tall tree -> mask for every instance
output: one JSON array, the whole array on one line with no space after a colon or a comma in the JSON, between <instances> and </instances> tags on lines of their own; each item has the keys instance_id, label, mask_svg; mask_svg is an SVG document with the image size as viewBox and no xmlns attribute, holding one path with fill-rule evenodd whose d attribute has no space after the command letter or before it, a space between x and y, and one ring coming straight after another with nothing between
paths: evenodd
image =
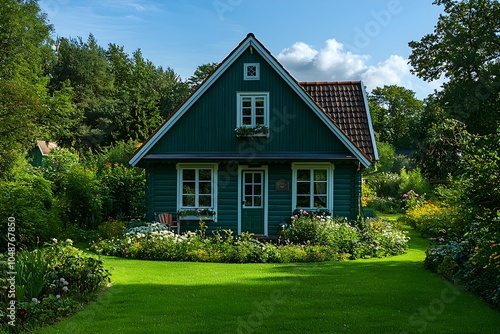
<instances>
[{"instance_id":1,"label":"tall tree","mask_svg":"<svg viewBox=\"0 0 500 334\"><path fill-rule=\"evenodd\" d=\"M47 96L46 85L49 79L45 73L45 67L52 55L50 34L52 30L52 26L48 24L45 15L41 14L36 1L6 0L0 0L0 140L0 171L5 170L15 151L26 151L34 144L37 137L44 130L37 124L47 114L48 109L45 103Z\"/></svg>"},{"instance_id":2,"label":"tall tree","mask_svg":"<svg viewBox=\"0 0 500 334\"><path fill-rule=\"evenodd\" d=\"M110 65L110 69L115 79L115 98L119 112L116 116L113 137L114 141L125 140L144 141L187 95L186 86L170 67L166 70L156 66L148 60L144 59L140 50L135 51L130 58L125 52L123 48L114 44L110 44L106 53Z\"/></svg>"},{"instance_id":3,"label":"tall tree","mask_svg":"<svg viewBox=\"0 0 500 334\"><path fill-rule=\"evenodd\" d=\"M197 88L207 77L213 73L218 66L218 63L214 62L210 63L208 63L198 66L193 75L189 78L188 78L187 82L191 91Z\"/></svg>"},{"instance_id":4,"label":"tall tree","mask_svg":"<svg viewBox=\"0 0 500 334\"><path fill-rule=\"evenodd\" d=\"M380 141L388 143L392 145L397 149L413 149L416 147L415 134L423 107L422 101L417 99L414 92L403 87L394 85L388 86L375 88L369 96L369 106L372 117L373 125L375 131L378 135Z\"/></svg>"},{"instance_id":5,"label":"tall tree","mask_svg":"<svg viewBox=\"0 0 500 334\"><path fill-rule=\"evenodd\" d=\"M91 33L85 43L82 38L72 39L61 38L58 50L57 61L51 72L51 85L53 90L60 90L66 85L70 85L73 89L73 101L78 109L83 113L84 121L78 130L79 141L77 145L80 149L87 148L93 148L110 145L112 138L111 134L114 129L114 117L117 112L115 100L113 96L114 86L114 78L110 71L109 66L104 49L98 45L94 37Z\"/></svg>"},{"instance_id":6,"label":"tall tree","mask_svg":"<svg viewBox=\"0 0 500 334\"><path fill-rule=\"evenodd\" d=\"M437 94L437 98L450 119L453 118L465 123L469 132L480 134L494 133L500 120L500 3L495 0L435 0L434 4L443 5L445 14L440 16L433 33L426 35L419 41L413 41L408 44L412 49L412 53L409 58L410 63L413 67L413 72L425 80L431 81L442 77L446 79L443 91Z\"/></svg>"}]
</instances>

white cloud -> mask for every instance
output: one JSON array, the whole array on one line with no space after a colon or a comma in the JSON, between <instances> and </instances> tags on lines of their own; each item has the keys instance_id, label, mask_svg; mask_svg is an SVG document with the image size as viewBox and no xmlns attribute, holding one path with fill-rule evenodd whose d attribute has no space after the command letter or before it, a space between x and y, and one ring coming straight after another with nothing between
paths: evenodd
<instances>
[{"instance_id":1,"label":"white cloud","mask_svg":"<svg viewBox=\"0 0 500 334\"><path fill-rule=\"evenodd\" d=\"M395 85L404 86L409 84L410 71L410 67L407 59L397 55L391 55L389 58L375 66L369 66L362 75L362 78L367 86L368 87L378 87L386 85Z\"/></svg>"},{"instance_id":2,"label":"white cloud","mask_svg":"<svg viewBox=\"0 0 500 334\"><path fill-rule=\"evenodd\" d=\"M298 42L283 50L277 57L284 67L299 81L334 81L363 80L369 93L375 88L386 85L399 85L416 92L417 97L424 98L436 88L436 83L425 83L411 74L408 60L398 55L392 55L385 60L374 65L369 64L370 57L368 55L358 54L345 50L343 44L334 39L328 39L322 49L318 50L303 42Z\"/></svg>"},{"instance_id":3,"label":"white cloud","mask_svg":"<svg viewBox=\"0 0 500 334\"><path fill-rule=\"evenodd\" d=\"M294 64L299 67L302 65L310 64L318 53L318 51L314 50L308 45L302 42L296 42L291 48L287 48L282 51L278 57L278 59L287 59L285 60Z\"/></svg>"}]
</instances>

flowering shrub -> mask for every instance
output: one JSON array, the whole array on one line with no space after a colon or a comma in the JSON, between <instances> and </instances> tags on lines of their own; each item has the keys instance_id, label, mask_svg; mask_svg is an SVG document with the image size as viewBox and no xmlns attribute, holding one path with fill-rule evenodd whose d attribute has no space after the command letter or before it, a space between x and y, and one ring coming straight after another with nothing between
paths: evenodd
<instances>
[{"instance_id":1,"label":"flowering shrub","mask_svg":"<svg viewBox=\"0 0 500 334\"><path fill-rule=\"evenodd\" d=\"M313 245L328 246L334 249L340 254L347 255L350 259L373 257L381 257L406 253L408 239L404 233L398 230L388 221L376 219L363 219L355 224L349 222L343 218L332 218L328 216L293 216L291 225L290 240L295 243L304 243Z\"/></svg>"},{"instance_id":2,"label":"flowering shrub","mask_svg":"<svg viewBox=\"0 0 500 334\"><path fill-rule=\"evenodd\" d=\"M472 223L469 231L459 240L448 240L444 237L434 238L429 238L432 244L430 248L426 250L425 267L437 273L450 280L463 285L466 289L480 296L488 302L497 307L500 306L500 245L498 241L500 238L500 233L491 232L488 228L482 227L478 222Z\"/></svg>"},{"instance_id":3,"label":"flowering shrub","mask_svg":"<svg viewBox=\"0 0 500 334\"><path fill-rule=\"evenodd\" d=\"M383 257L404 254L408 248L407 243L409 239L404 232L396 228L391 221L375 218L369 218L367 219L360 219L356 222L359 238L357 246L353 251L354 258Z\"/></svg>"},{"instance_id":4,"label":"flowering shrub","mask_svg":"<svg viewBox=\"0 0 500 334\"><path fill-rule=\"evenodd\" d=\"M382 213L396 213L401 212L400 205L397 198L395 197L385 197L381 196L383 197L375 197L371 199L367 200L367 204L366 207Z\"/></svg>"},{"instance_id":5,"label":"flowering shrub","mask_svg":"<svg viewBox=\"0 0 500 334\"><path fill-rule=\"evenodd\" d=\"M420 206L423 202L423 198L413 190L409 190L409 191L403 194L401 198L401 205L403 210L409 210L414 209Z\"/></svg>"},{"instance_id":6,"label":"flowering shrub","mask_svg":"<svg viewBox=\"0 0 500 334\"><path fill-rule=\"evenodd\" d=\"M452 208L436 204L426 202L421 205L406 211L404 218L409 224L422 234L423 237L445 237L447 238L458 233L458 228L456 214Z\"/></svg>"},{"instance_id":7,"label":"flowering shrub","mask_svg":"<svg viewBox=\"0 0 500 334\"><path fill-rule=\"evenodd\" d=\"M93 256L88 255L73 247L71 239L61 243L54 239L52 243L48 244L41 250L35 250L31 252L24 251L17 254L15 268L16 274L16 305L17 311L15 315L16 328L23 328L27 330L31 330L41 325L53 323L81 308L83 304L92 299L110 280L110 273L103 268L103 261ZM8 301L7 294L1 293L0 298L2 310L6 310ZM1 328L7 328L7 322L13 319L2 316L0 322ZM3 272L9 271L4 257L0 263L0 267ZM2 280L1 285L2 292L8 288L6 281Z\"/></svg>"},{"instance_id":8,"label":"flowering shrub","mask_svg":"<svg viewBox=\"0 0 500 334\"><path fill-rule=\"evenodd\" d=\"M213 236L206 238L203 231L191 232L179 235L167 230L161 225L155 223L128 229L122 237L103 240L91 246L91 250L104 254L131 258L157 260L244 263L304 262L359 258L360 257L378 257L405 253L407 239L402 232L394 230L390 223L367 220L362 229L349 224L345 219L334 219L325 215L312 215L305 211L292 220L291 237L285 245L277 245L272 243L258 241L249 233L244 233L240 236L233 236L233 232L228 229L214 231ZM200 228L204 225L201 221Z\"/></svg>"}]
</instances>

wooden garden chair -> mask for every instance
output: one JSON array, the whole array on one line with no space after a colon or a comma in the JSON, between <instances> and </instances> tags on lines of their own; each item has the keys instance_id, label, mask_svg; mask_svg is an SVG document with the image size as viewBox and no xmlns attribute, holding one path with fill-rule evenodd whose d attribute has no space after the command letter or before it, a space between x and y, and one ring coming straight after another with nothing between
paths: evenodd
<instances>
[{"instance_id":1,"label":"wooden garden chair","mask_svg":"<svg viewBox=\"0 0 500 334\"><path fill-rule=\"evenodd\" d=\"M177 230L177 234L180 234L180 222L178 221L174 221L173 218L172 214L164 213L160 213L156 214L156 221L161 224L165 226L171 231L175 228Z\"/></svg>"}]
</instances>

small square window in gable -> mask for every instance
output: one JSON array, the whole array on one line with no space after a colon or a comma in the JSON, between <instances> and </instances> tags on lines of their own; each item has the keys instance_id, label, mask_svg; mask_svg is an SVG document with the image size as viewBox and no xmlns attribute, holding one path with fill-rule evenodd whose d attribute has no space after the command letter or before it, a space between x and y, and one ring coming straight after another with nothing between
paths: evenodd
<instances>
[{"instance_id":1,"label":"small square window in gable","mask_svg":"<svg viewBox=\"0 0 500 334\"><path fill-rule=\"evenodd\" d=\"M260 78L260 64L258 63L245 63L244 66L244 80L259 80Z\"/></svg>"}]
</instances>

